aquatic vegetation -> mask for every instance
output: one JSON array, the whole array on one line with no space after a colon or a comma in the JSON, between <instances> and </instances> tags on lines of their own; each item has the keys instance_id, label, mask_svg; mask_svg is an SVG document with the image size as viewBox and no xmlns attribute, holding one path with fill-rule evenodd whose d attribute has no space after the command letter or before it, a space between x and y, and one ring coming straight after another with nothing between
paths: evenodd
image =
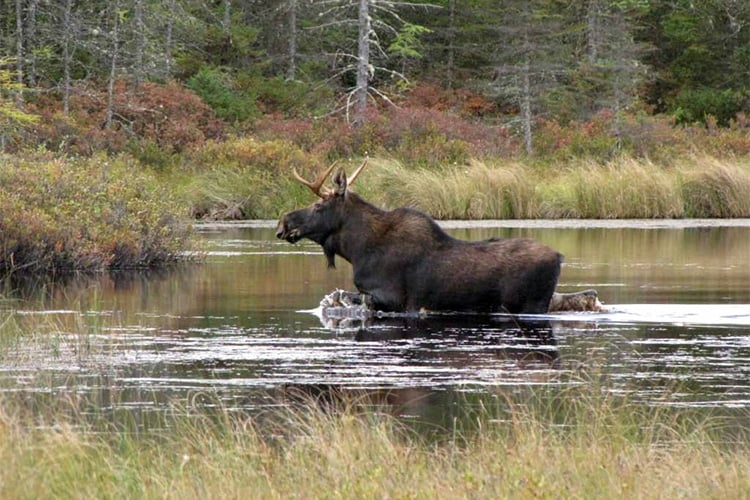
<instances>
[{"instance_id":1,"label":"aquatic vegetation","mask_svg":"<svg viewBox=\"0 0 750 500\"><path fill-rule=\"evenodd\" d=\"M698 163L703 167L689 170L685 173L681 186L685 215L689 217L750 217L750 169L747 164L740 164L712 159L704 159Z\"/></svg>"},{"instance_id":2,"label":"aquatic vegetation","mask_svg":"<svg viewBox=\"0 0 750 500\"><path fill-rule=\"evenodd\" d=\"M311 160L294 144L281 140L259 141L251 137L235 137L219 142L212 142L186 156L181 169L188 172L183 186L180 190L184 201L195 218L231 219L273 218L285 203L291 209L302 190L292 186L288 179L291 170L307 171Z\"/></svg>"},{"instance_id":3,"label":"aquatic vegetation","mask_svg":"<svg viewBox=\"0 0 750 500\"><path fill-rule=\"evenodd\" d=\"M675 174L645 160L621 159L603 165L599 165L589 161L580 161L554 168L556 174L545 182L540 182L539 212L550 218L588 218L611 219L644 218L677 218L683 216L683 207L676 180Z\"/></svg>"}]
</instances>

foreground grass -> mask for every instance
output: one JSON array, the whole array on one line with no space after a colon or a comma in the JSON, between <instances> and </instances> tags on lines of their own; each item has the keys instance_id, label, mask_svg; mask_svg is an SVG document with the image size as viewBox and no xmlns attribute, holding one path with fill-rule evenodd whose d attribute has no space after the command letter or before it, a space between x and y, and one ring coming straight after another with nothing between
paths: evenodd
<instances>
[{"instance_id":1,"label":"foreground grass","mask_svg":"<svg viewBox=\"0 0 750 500\"><path fill-rule=\"evenodd\" d=\"M367 394L323 393L320 400L289 392L279 395L281 406L248 415L222 409L211 394L196 394L187 405L156 406L150 415L140 415L124 406L117 411L118 389L103 384L101 392L81 393L74 390L26 391L22 387L59 387L32 382L0 393L0 498L387 498L746 498L750 487L750 413L736 409L729 419L701 410L649 407L609 393L598 377L582 374L572 387L530 387L480 398L469 395L450 428L439 429L393 416L398 410ZM28 328L13 313L0 313L0 362L11 364L19 338L32 336L32 342L48 349L58 342L47 334L56 328ZM81 337L74 340L76 353L84 350L89 325L77 325ZM35 376L44 381L43 370Z\"/></svg>"},{"instance_id":2,"label":"foreground grass","mask_svg":"<svg viewBox=\"0 0 750 500\"><path fill-rule=\"evenodd\" d=\"M447 432L438 440L425 440L387 414L353 400L336 407L320 407L315 401L254 419L224 412L210 415L192 410L173 410L163 430L146 434L89 424L52 414L31 416L27 409L6 400L0 407L0 498L72 497L77 498L128 497L151 498L537 498L746 498L750 487L750 450L745 440L728 443L717 438L717 422L676 418L674 414L618 403L605 396L579 393L560 396L550 404L502 403L503 412L485 409L470 417L472 430Z\"/></svg>"}]
</instances>

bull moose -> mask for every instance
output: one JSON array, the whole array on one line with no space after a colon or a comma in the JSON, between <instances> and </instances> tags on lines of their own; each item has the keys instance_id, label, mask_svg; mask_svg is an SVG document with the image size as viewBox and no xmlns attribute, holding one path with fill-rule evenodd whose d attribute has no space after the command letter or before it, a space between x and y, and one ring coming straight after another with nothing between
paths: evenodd
<instances>
[{"instance_id":1,"label":"bull moose","mask_svg":"<svg viewBox=\"0 0 750 500\"><path fill-rule=\"evenodd\" d=\"M399 208L389 211L378 208L350 189L352 185L367 163L366 159L348 180L344 168L339 168L333 178L333 188L322 187L336 163L318 175L314 182L307 181L294 170L294 177L320 198L313 205L285 214L278 223L276 236L291 243L307 238L322 246L329 267L334 267L337 254L353 266L354 284L369 306L377 310L395 312L444 311L500 312L516 314L535 314L548 312L554 293L557 306L562 296L579 294L555 294L563 257L560 253L531 238L493 238L482 241L464 241L449 236L430 216L411 208Z\"/></svg>"}]
</instances>

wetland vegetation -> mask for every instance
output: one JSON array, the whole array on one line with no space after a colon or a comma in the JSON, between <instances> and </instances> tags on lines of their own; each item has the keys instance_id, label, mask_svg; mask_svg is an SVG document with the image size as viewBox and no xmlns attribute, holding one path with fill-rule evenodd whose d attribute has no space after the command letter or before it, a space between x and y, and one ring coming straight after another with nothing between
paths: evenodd
<instances>
[{"instance_id":1,"label":"wetland vegetation","mask_svg":"<svg viewBox=\"0 0 750 500\"><path fill-rule=\"evenodd\" d=\"M23 404L3 397L0 415L0 496L11 498L68 497L207 498L435 498L485 497L502 498L581 498L605 496L612 498L743 498L750 489L750 457L746 435L728 437L720 419L687 416L634 405L588 388L587 383L543 404L498 397L497 408L485 408L469 416L472 429L449 429L437 439L427 439L399 420L356 397L338 403L338 408L322 407L312 398L304 406L287 406L269 415L254 417L219 410L208 414L191 408L172 408L165 429L145 433L77 418L74 407L30 413Z\"/></svg>"}]
</instances>

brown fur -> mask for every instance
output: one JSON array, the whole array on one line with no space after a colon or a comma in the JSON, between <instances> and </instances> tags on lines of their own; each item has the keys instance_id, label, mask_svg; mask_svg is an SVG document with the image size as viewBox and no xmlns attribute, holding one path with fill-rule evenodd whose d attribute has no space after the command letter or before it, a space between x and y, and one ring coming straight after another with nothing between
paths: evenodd
<instances>
[{"instance_id":1,"label":"brown fur","mask_svg":"<svg viewBox=\"0 0 750 500\"><path fill-rule=\"evenodd\" d=\"M345 174L340 170L334 179L335 189L309 207L288 213L279 222L277 236L293 243L302 238L308 238L322 245L329 264L334 266L336 254L353 264L355 286L360 292L369 295L373 308L389 311L449 310L524 313L546 313L559 276L562 257L559 253L535 240L526 238L499 239L471 242L458 240L448 235L428 216L414 209L401 208L390 211L381 210L347 189Z\"/></svg>"}]
</instances>

